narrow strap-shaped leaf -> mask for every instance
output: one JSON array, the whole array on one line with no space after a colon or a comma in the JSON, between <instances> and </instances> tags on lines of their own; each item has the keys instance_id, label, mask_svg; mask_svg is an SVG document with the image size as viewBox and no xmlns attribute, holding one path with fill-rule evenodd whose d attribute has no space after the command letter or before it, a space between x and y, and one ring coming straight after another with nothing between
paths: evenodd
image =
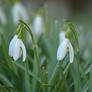
<instances>
[{"instance_id":1,"label":"narrow strap-shaped leaf","mask_svg":"<svg viewBox=\"0 0 92 92\"><path fill-rule=\"evenodd\" d=\"M89 86L89 81L88 79L81 90L81 92L88 92ZM91 89L92 89L92 88L91 87ZM91 92L92 90L90 91Z\"/></svg>"},{"instance_id":2,"label":"narrow strap-shaped leaf","mask_svg":"<svg viewBox=\"0 0 92 92\"><path fill-rule=\"evenodd\" d=\"M0 92L8 92L8 91L5 87L0 84Z\"/></svg>"},{"instance_id":3,"label":"narrow strap-shaped leaf","mask_svg":"<svg viewBox=\"0 0 92 92\"><path fill-rule=\"evenodd\" d=\"M75 92L80 92L80 76L79 63L78 58L75 58L73 64L71 66L71 72L73 77L74 83Z\"/></svg>"},{"instance_id":4,"label":"narrow strap-shaped leaf","mask_svg":"<svg viewBox=\"0 0 92 92\"><path fill-rule=\"evenodd\" d=\"M57 76L58 74L58 72L62 63L62 61L58 61L55 68L53 70L52 75L49 81L49 83L50 85Z\"/></svg>"},{"instance_id":5,"label":"narrow strap-shaped leaf","mask_svg":"<svg viewBox=\"0 0 92 92\"><path fill-rule=\"evenodd\" d=\"M39 82L41 83L41 80L36 76L35 75L35 74L30 71L28 71L29 75L31 76ZM24 71L26 71L25 67L22 65L16 62L14 62L16 66L20 68Z\"/></svg>"},{"instance_id":6,"label":"narrow strap-shaped leaf","mask_svg":"<svg viewBox=\"0 0 92 92\"><path fill-rule=\"evenodd\" d=\"M36 56L34 56L34 60L33 67L33 71L36 77L37 75L38 77L38 67L36 59ZM32 82L32 92L36 92L37 90L37 79L36 81L33 77Z\"/></svg>"},{"instance_id":7,"label":"narrow strap-shaped leaf","mask_svg":"<svg viewBox=\"0 0 92 92\"><path fill-rule=\"evenodd\" d=\"M5 75L0 72L0 79L5 85L13 87L13 85L8 79Z\"/></svg>"},{"instance_id":8,"label":"narrow strap-shaped leaf","mask_svg":"<svg viewBox=\"0 0 92 92\"><path fill-rule=\"evenodd\" d=\"M89 92L92 92L92 65L89 67L91 67L90 70L90 76L89 79L90 77L89 86Z\"/></svg>"},{"instance_id":9,"label":"narrow strap-shaped leaf","mask_svg":"<svg viewBox=\"0 0 92 92\"><path fill-rule=\"evenodd\" d=\"M29 61L25 61L25 69L26 67L25 76L25 92L31 92L31 84L30 83L28 69L29 71L28 62Z\"/></svg>"}]
</instances>

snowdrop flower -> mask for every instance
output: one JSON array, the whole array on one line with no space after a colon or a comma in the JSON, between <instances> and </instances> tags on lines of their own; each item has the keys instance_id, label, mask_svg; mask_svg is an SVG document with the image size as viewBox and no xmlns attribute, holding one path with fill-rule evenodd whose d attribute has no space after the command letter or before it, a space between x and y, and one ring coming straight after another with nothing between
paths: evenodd
<instances>
[{"instance_id":1,"label":"snowdrop flower","mask_svg":"<svg viewBox=\"0 0 92 92\"><path fill-rule=\"evenodd\" d=\"M74 58L74 55L73 48L69 40L70 39L65 38L60 44L57 51L57 60L60 60L58 61L63 60L69 50L70 59L70 63L72 63Z\"/></svg>"},{"instance_id":2,"label":"snowdrop flower","mask_svg":"<svg viewBox=\"0 0 92 92\"><path fill-rule=\"evenodd\" d=\"M12 9L13 19L15 24L17 24L19 19L24 20L22 21L28 22L29 18L28 17L27 12L24 6L20 3L16 3L13 7Z\"/></svg>"},{"instance_id":3,"label":"snowdrop flower","mask_svg":"<svg viewBox=\"0 0 92 92\"><path fill-rule=\"evenodd\" d=\"M9 47L9 56L11 56L12 58L13 54L14 50L13 52L14 49L13 49L16 43L18 36L16 34L11 41Z\"/></svg>"},{"instance_id":4,"label":"snowdrop flower","mask_svg":"<svg viewBox=\"0 0 92 92\"><path fill-rule=\"evenodd\" d=\"M6 18L4 13L0 7L0 20L2 24L6 24Z\"/></svg>"},{"instance_id":5,"label":"snowdrop flower","mask_svg":"<svg viewBox=\"0 0 92 92\"><path fill-rule=\"evenodd\" d=\"M44 25L42 17L39 15L38 17L37 15L33 22L33 30L35 35L39 37L44 31Z\"/></svg>"},{"instance_id":6,"label":"snowdrop flower","mask_svg":"<svg viewBox=\"0 0 92 92\"><path fill-rule=\"evenodd\" d=\"M13 58L15 61L19 59L17 58L20 58L22 54L23 51L23 61L25 61L26 57L26 49L24 44L21 39L20 40L16 34L11 41L9 47L9 56L13 57Z\"/></svg>"},{"instance_id":7,"label":"snowdrop flower","mask_svg":"<svg viewBox=\"0 0 92 92\"><path fill-rule=\"evenodd\" d=\"M65 32L60 32L59 38L60 42L61 43L65 38Z\"/></svg>"}]
</instances>

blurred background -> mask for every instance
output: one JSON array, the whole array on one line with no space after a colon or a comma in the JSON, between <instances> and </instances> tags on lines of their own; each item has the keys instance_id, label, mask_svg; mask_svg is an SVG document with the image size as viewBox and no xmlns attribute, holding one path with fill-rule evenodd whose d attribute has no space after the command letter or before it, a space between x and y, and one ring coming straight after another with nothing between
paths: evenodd
<instances>
[{"instance_id":1,"label":"blurred background","mask_svg":"<svg viewBox=\"0 0 92 92\"><path fill-rule=\"evenodd\" d=\"M92 23L92 0L21 0L21 1L25 6L26 7L28 12L30 16L30 19L33 15L33 13L36 13L39 9L44 7L46 4L48 7L49 14L50 24L51 29L50 27L51 34L53 31L53 26L54 26L53 22L56 20L58 20L61 24L62 27L63 22L64 24L63 19L68 19L76 25L78 30L79 35L80 49L81 51L82 49L83 53L82 55L85 55L82 57L87 58L90 54L91 56L92 48L92 44L91 37L92 33L91 29L92 31L92 25L91 27ZM9 0L11 1L13 0ZM85 51L84 49L85 47Z\"/></svg>"},{"instance_id":2,"label":"blurred background","mask_svg":"<svg viewBox=\"0 0 92 92\"><path fill-rule=\"evenodd\" d=\"M92 51L92 40L91 42L92 36L92 0L22 0L22 1L30 12L30 14L33 12L35 12L39 10L39 8L43 7L46 3L48 6L49 11L49 15L51 22L52 27L54 25L52 25L54 21L55 20L57 19L61 24L63 23L63 19L68 19L72 21L73 23L77 25L79 33L80 49L81 51L83 47L84 50L84 47L82 46L85 46L84 55L83 57L85 58L89 57L87 56L90 55ZM52 30L53 32L53 29Z\"/></svg>"}]
</instances>

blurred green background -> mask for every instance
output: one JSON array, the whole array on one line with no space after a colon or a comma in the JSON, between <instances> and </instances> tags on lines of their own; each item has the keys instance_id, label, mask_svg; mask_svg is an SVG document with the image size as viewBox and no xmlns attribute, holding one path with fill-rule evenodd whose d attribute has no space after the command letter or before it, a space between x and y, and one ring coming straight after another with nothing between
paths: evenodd
<instances>
[{"instance_id":1,"label":"blurred green background","mask_svg":"<svg viewBox=\"0 0 92 92\"><path fill-rule=\"evenodd\" d=\"M31 16L32 12L35 12L39 10L39 8L43 7L46 3L48 6L49 11L49 15L51 22L51 31L53 31L52 27L53 25L54 20L57 19L62 25L63 23L63 19L68 19L72 21L73 23L77 24L78 29L79 33L79 34L80 50L84 50L81 48L85 48L83 46L87 45L86 46L85 50L83 56L83 57L88 58L88 57L92 52L92 40L91 42L92 36L92 0L22 0L23 4L24 3L30 14Z\"/></svg>"}]
</instances>

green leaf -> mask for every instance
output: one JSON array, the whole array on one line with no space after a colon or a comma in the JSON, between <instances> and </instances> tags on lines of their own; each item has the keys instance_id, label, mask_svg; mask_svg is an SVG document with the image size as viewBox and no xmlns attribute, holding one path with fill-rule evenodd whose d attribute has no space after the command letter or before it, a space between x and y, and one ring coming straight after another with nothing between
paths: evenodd
<instances>
[{"instance_id":1,"label":"green leaf","mask_svg":"<svg viewBox=\"0 0 92 92\"><path fill-rule=\"evenodd\" d=\"M36 58L34 55L34 60L33 67L33 71L36 77L37 75L38 77L38 68ZM37 80L33 79L32 80L32 92L36 92L37 88Z\"/></svg>"},{"instance_id":2,"label":"green leaf","mask_svg":"<svg viewBox=\"0 0 92 92\"><path fill-rule=\"evenodd\" d=\"M13 85L8 79L5 75L0 72L0 82L1 80L4 85L13 87Z\"/></svg>"},{"instance_id":3,"label":"green leaf","mask_svg":"<svg viewBox=\"0 0 92 92\"><path fill-rule=\"evenodd\" d=\"M35 75L35 74L30 71L32 70L28 70L29 75L31 76L36 80L41 83L41 80L36 76ZM13 61L16 66L20 68L24 71L26 71L25 67L22 65L18 63Z\"/></svg>"},{"instance_id":4,"label":"green leaf","mask_svg":"<svg viewBox=\"0 0 92 92\"><path fill-rule=\"evenodd\" d=\"M75 58L73 64L71 64L71 71L74 82L74 84L75 92L80 92L80 76L79 63L78 58Z\"/></svg>"},{"instance_id":5,"label":"green leaf","mask_svg":"<svg viewBox=\"0 0 92 92\"><path fill-rule=\"evenodd\" d=\"M90 76L89 79L90 77L89 86L89 92L92 92L92 65L89 67L91 67L90 70Z\"/></svg>"},{"instance_id":6,"label":"green leaf","mask_svg":"<svg viewBox=\"0 0 92 92\"><path fill-rule=\"evenodd\" d=\"M28 61L25 61L25 67L26 69L24 79L25 77L25 92L31 92L31 87L30 80L29 77L30 79L28 71L29 69L28 65Z\"/></svg>"},{"instance_id":7,"label":"green leaf","mask_svg":"<svg viewBox=\"0 0 92 92\"><path fill-rule=\"evenodd\" d=\"M51 78L52 78L56 68L57 68L57 62L58 64L57 57L57 49L59 44L58 39L59 41L59 30L60 32L59 22L57 21L55 21L54 26L54 38L53 43L52 43L50 48L49 49L53 48L52 49L51 56L51 60L49 61L48 68L48 72L49 70L48 75L48 79L51 80Z\"/></svg>"},{"instance_id":8,"label":"green leaf","mask_svg":"<svg viewBox=\"0 0 92 92\"><path fill-rule=\"evenodd\" d=\"M8 91L4 86L0 84L0 92L8 92Z\"/></svg>"},{"instance_id":9,"label":"green leaf","mask_svg":"<svg viewBox=\"0 0 92 92\"><path fill-rule=\"evenodd\" d=\"M88 79L81 90L81 92L88 92L89 86L89 81ZM91 87L91 89L92 89L92 88Z\"/></svg>"}]
</instances>

